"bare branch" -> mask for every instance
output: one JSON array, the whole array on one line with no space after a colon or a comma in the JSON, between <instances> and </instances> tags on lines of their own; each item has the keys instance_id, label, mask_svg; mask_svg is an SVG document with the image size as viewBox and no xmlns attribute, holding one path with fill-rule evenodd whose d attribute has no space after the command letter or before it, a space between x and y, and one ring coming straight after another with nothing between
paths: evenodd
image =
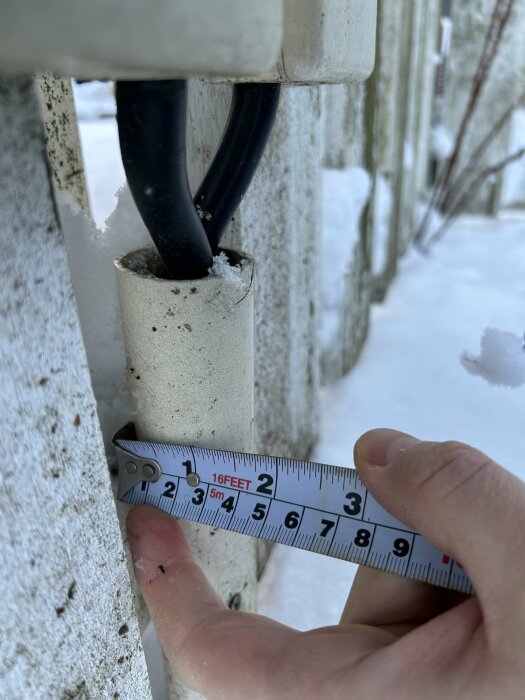
<instances>
[{"instance_id":1,"label":"bare branch","mask_svg":"<svg viewBox=\"0 0 525 700\"><path fill-rule=\"evenodd\" d=\"M452 183L448 189L447 208L442 212L445 214L450 210L454 210L456 203L469 188L476 169L484 153L510 118L515 110L525 99L525 91L501 116L474 150L467 164Z\"/></svg>"},{"instance_id":2,"label":"bare branch","mask_svg":"<svg viewBox=\"0 0 525 700\"><path fill-rule=\"evenodd\" d=\"M440 227L430 238L425 245L420 247L424 250L434 244L441 239L443 235L457 216L461 208L476 194L487 179L504 169L507 165L520 159L525 155L525 147L520 149L497 162L483 169L473 181L466 191L464 191L463 196L457 199L454 205L447 214L443 223Z\"/></svg>"},{"instance_id":3,"label":"bare branch","mask_svg":"<svg viewBox=\"0 0 525 700\"><path fill-rule=\"evenodd\" d=\"M497 0L487 32L484 45L476 72L473 78L470 95L455 140L454 148L444 167L443 183L436 204L438 208L446 208L446 203L451 189L447 186L451 178L453 171L457 164L463 148L466 134L475 112L499 47L504 30L508 22L513 5L514 0Z\"/></svg>"},{"instance_id":4,"label":"bare branch","mask_svg":"<svg viewBox=\"0 0 525 700\"><path fill-rule=\"evenodd\" d=\"M450 208L450 197L455 194L457 186L466 170L470 173L478 159L499 132L512 113L514 107L508 109L489 132L475 150L476 157L472 156L462 172L451 184L451 179L463 149L465 137L485 86L500 45L504 31L508 23L514 4L514 0L495 0L491 18L487 28L479 61L472 80L470 94L454 143L453 151L443 165L435 183L423 218L414 236L414 242L417 246L422 247L427 231L431 214L434 209L446 210Z\"/></svg>"}]
</instances>

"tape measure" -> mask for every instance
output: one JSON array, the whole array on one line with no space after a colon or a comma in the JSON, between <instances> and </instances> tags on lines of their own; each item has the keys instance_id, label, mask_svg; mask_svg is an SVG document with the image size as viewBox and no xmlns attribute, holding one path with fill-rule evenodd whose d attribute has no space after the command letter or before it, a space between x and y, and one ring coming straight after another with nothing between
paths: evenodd
<instances>
[{"instance_id":1,"label":"tape measure","mask_svg":"<svg viewBox=\"0 0 525 700\"><path fill-rule=\"evenodd\" d=\"M147 504L176 517L311 551L466 593L473 593L472 585L460 564L430 544L419 535L389 514L366 489L354 469L283 458L170 444L134 440L132 424L116 434L113 443L116 449L119 469L119 499L130 504Z\"/></svg>"}]
</instances>

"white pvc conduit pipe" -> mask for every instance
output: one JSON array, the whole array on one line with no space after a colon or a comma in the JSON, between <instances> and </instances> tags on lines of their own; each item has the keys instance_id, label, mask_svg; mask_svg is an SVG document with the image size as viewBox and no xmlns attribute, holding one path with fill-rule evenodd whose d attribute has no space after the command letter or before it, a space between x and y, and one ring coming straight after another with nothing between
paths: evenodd
<instances>
[{"instance_id":1,"label":"white pvc conduit pipe","mask_svg":"<svg viewBox=\"0 0 525 700\"><path fill-rule=\"evenodd\" d=\"M169 442L249 452L253 450L253 261L237 253L231 254L241 264L237 267L226 266L226 276L211 275L203 279L178 281L158 278L159 257L152 247L127 254L115 262L127 359L127 386L133 397L135 426L139 439ZM254 609L256 586L256 541L244 536L189 523L182 523L196 559L226 603L240 603L242 609ZM173 681L172 697L192 697Z\"/></svg>"}]
</instances>

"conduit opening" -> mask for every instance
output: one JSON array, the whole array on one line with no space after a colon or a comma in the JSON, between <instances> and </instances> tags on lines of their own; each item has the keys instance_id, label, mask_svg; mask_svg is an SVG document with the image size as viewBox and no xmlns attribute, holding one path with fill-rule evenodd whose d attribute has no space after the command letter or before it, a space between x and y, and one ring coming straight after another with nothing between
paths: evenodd
<instances>
[{"instance_id":1,"label":"conduit opening","mask_svg":"<svg viewBox=\"0 0 525 700\"><path fill-rule=\"evenodd\" d=\"M133 198L164 264L164 270L157 266L155 276L177 280L202 278L207 276L214 255L218 254L220 241L232 216L248 189L270 135L279 101L280 84L235 84L227 125L213 161L194 199L189 188L186 159L187 83L182 80L159 81L119 81L116 86L117 118L122 159Z\"/></svg>"},{"instance_id":2,"label":"conduit opening","mask_svg":"<svg viewBox=\"0 0 525 700\"><path fill-rule=\"evenodd\" d=\"M121 258L121 263L123 267L146 278L166 280L173 280L162 259L155 248L151 247L137 250L131 252ZM216 254L224 253L229 263L232 267L239 266L247 260L243 255L234 250L220 247Z\"/></svg>"}]
</instances>

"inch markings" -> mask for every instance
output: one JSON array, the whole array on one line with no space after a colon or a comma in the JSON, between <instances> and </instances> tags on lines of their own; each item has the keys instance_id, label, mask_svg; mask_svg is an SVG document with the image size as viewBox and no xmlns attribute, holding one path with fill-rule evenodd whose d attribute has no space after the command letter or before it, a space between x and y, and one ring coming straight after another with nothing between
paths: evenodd
<instances>
[{"instance_id":1,"label":"inch markings","mask_svg":"<svg viewBox=\"0 0 525 700\"><path fill-rule=\"evenodd\" d=\"M387 512L367 490L354 469L259 455L139 441L119 440L118 445L128 453L128 459L135 457L155 459L161 467L161 477L155 482L141 481L123 495L122 500L130 504L147 504L177 517L338 558L467 593L473 592L471 583L462 567ZM197 484L188 482L190 472L199 476Z\"/></svg>"}]
</instances>

